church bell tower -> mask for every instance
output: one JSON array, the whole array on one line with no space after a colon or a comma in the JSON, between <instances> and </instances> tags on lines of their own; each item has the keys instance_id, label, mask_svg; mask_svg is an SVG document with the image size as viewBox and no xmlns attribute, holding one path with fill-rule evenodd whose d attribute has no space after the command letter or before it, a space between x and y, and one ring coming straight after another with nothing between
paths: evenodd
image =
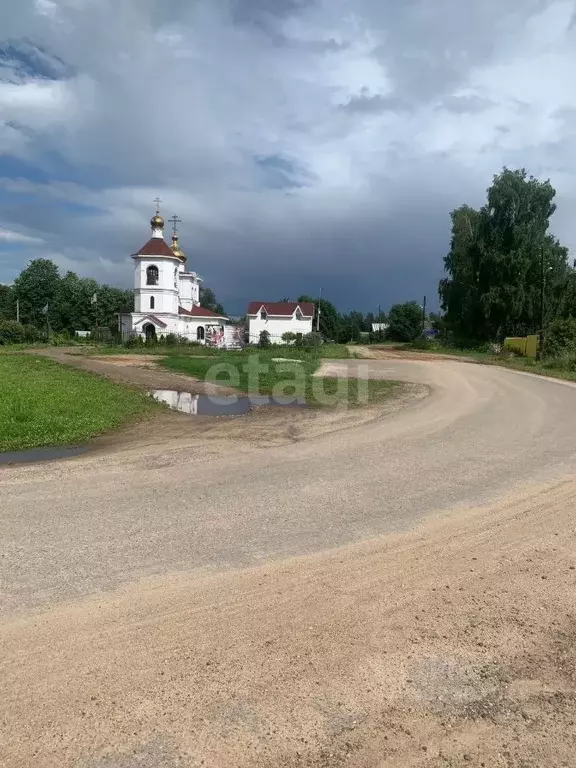
<instances>
[{"instance_id":1,"label":"church bell tower","mask_svg":"<svg viewBox=\"0 0 576 768\"><path fill-rule=\"evenodd\" d=\"M156 202L156 213L151 219L151 237L141 249L133 255L135 266L135 312L152 314L160 317L166 314L178 316L179 308L179 273L183 262L178 252L172 249L164 240L164 220L160 213L159 205L161 201L157 197Z\"/></svg>"}]
</instances>

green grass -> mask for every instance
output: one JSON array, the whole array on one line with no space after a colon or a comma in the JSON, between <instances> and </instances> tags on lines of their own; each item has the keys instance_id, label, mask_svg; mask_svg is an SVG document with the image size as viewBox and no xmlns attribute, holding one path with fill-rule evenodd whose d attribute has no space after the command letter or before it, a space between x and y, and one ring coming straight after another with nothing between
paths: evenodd
<instances>
[{"instance_id":1,"label":"green grass","mask_svg":"<svg viewBox=\"0 0 576 768\"><path fill-rule=\"evenodd\" d=\"M490 359L485 361L491 364L498 365L516 370L524 371L553 378L557 378L570 381L576 381L576 360L567 360L563 358L550 358L539 361L529 358L516 357L504 358L495 356Z\"/></svg>"},{"instance_id":2,"label":"green grass","mask_svg":"<svg viewBox=\"0 0 576 768\"><path fill-rule=\"evenodd\" d=\"M46 446L57 446L77 444L160 407L144 394L112 383L103 378L27 354L9 354L0 354L0 451L17 451Z\"/></svg>"},{"instance_id":3,"label":"green grass","mask_svg":"<svg viewBox=\"0 0 576 768\"><path fill-rule=\"evenodd\" d=\"M428 354L440 353L467 358L472 361L489 365L495 365L507 368L570 381L576 381L576 355L572 354L556 357L550 357L539 360L507 353L495 354L487 351L476 349L465 349L437 344L432 344L429 348L419 350L407 347L412 352L422 351Z\"/></svg>"},{"instance_id":4,"label":"green grass","mask_svg":"<svg viewBox=\"0 0 576 768\"><path fill-rule=\"evenodd\" d=\"M454 356L471 358L481 360L490 358L494 356L492 352L487 351L475 348L465 348L453 347L446 345L439 344L431 346L428 350L422 350L429 352L449 355Z\"/></svg>"},{"instance_id":5,"label":"green grass","mask_svg":"<svg viewBox=\"0 0 576 768\"><path fill-rule=\"evenodd\" d=\"M145 345L139 346L101 345L88 345L82 349L82 354L107 355L147 354L165 357L175 356L180 357L219 357L224 354L241 358L248 354L258 353L264 357L277 357L303 359L345 359L351 356L346 344L326 344L311 348L299 347L292 345L276 345L262 349L255 347L248 347L243 350L223 350L201 345L189 345L185 344L173 346L158 344Z\"/></svg>"},{"instance_id":6,"label":"green grass","mask_svg":"<svg viewBox=\"0 0 576 768\"><path fill-rule=\"evenodd\" d=\"M399 388L398 382L322 377L312 376L318 369L322 359L320 354L311 352L307 354L286 354L286 348L269 350L245 350L241 352L222 351L215 357L207 358L172 355L163 359L160 364L171 370L187 374L199 380L229 386L250 394L303 398L312 407L346 405L351 407L373 403L389 396ZM274 362L273 357L290 357L304 362ZM339 346L338 351L342 354L346 347Z\"/></svg>"}]
</instances>

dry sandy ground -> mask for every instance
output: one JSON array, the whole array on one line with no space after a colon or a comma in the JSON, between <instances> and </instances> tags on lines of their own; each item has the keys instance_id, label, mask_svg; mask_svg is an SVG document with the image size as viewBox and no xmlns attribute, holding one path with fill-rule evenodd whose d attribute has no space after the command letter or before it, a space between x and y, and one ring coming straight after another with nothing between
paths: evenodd
<instances>
[{"instance_id":1,"label":"dry sandy ground","mask_svg":"<svg viewBox=\"0 0 576 768\"><path fill-rule=\"evenodd\" d=\"M431 361L439 362L450 360L458 362L466 362L477 363L478 361L472 357L470 358L463 355L455 355L433 352L429 353L424 351L412 350L401 346L381 345L383 346L373 345L368 346L360 345L354 345L349 347L356 357L368 359Z\"/></svg>"},{"instance_id":2,"label":"dry sandy ground","mask_svg":"<svg viewBox=\"0 0 576 768\"><path fill-rule=\"evenodd\" d=\"M259 407L243 417L217 419L207 416L194 417L169 411L159 412L155 418L104 435L90 442L90 450L92 454L134 451L139 454L148 449L157 452L159 448L169 453L186 447L187 453L206 450L207 440L211 452L221 450L226 453L238 448L238 444L279 445L310 439L373 421L414 403L427 395L427 387L416 383L407 383L390 398L370 407L358 409L312 409L290 410L274 407ZM116 382L146 390L173 390L195 394L237 394L237 390L197 380L189 376L158 367L158 356L138 354L101 356L87 355L73 347L42 349L39 353L61 363L104 376ZM352 368L349 375L355 375L354 364L350 361Z\"/></svg>"},{"instance_id":3,"label":"dry sandy ground","mask_svg":"<svg viewBox=\"0 0 576 768\"><path fill-rule=\"evenodd\" d=\"M135 451L38 468L10 468L1 475L4 614L0 626L0 765L15 767L144 768L202 767L209 768L335 767L376 768L483 766L487 768L549 768L576 764L576 478L567 471L575 456L576 389L499 369L444 363L374 363L373 374L432 386L431 397L384 419L296 444L246 449L232 461L222 446L208 457L158 450L153 471L147 449L139 466ZM488 485L491 503L471 504ZM350 373L352 362L337 362L329 370Z\"/></svg>"},{"instance_id":4,"label":"dry sandy ground","mask_svg":"<svg viewBox=\"0 0 576 768\"><path fill-rule=\"evenodd\" d=\"M173 767L371 766L573 766L576 751L575 482L568 479L552 488L536 490L487 510L462 512L406 533L319 555L233 573L171 577L141 582L109 594L10 622L2 631L3 766Z\"/></svg>"}]
</instances>

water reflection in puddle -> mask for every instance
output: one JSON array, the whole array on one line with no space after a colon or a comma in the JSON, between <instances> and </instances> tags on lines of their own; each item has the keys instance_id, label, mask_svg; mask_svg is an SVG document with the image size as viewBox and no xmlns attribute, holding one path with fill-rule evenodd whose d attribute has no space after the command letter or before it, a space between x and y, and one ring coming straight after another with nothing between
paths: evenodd
<instances>
[{"instance_id":1,"label":"water reflection in puddle","mask_svg":"<svg viewBox=\"0 0 576 768\"><path fill-rule=\"evenodd\" d=\"M84 453L88 450L88 446L76 446L72 447L52 447L38 448L25 451L0 453L0 465L5 464L34 462L47 461L72 457L80 455Z\"/></svg>"},{"instance_id":2,"label":"water reflection in puddle","mask_svg":"<svg viewBox=\"0 0 576 768\"><path fill-rule=\"evenodd\" d=\"M198 416L202 415L213 416L231 416L247 414L254 407L269 406L295 408L305 408L307 403L291 398L275 398L264 395L238 396L217 396L192 394L170 390L154 390L150 393L155 400L165 403L175 410L191 415Z\"/></svg>"}]
</instances>

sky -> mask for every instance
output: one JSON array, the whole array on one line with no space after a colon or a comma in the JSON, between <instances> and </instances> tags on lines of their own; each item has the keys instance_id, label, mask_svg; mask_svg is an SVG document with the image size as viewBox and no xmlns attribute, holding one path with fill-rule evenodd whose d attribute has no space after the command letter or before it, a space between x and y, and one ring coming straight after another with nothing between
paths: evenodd
<instances>
[{"instance_id":1,"label":"sky","mask_svg":"<svg viewBox=\"0 0 576 768\"><path fill-rule=\"evenodd\" d=\"M492 178L505 164L551 180L558 193L552 230L576 254L576 0L214 0L0 0L0 282L10 283L32 258L52 258L61 268L117 286L132 287L132 254L149 238L155 197L160 196L163 216L180 216L180 238L191 268L199 273L231 314L244 312L247 302L322 293L342 311L369 311L425 296L434 307L450 235L450 211L463 203L480 206Z\"/></svg>"}]
</instances>

